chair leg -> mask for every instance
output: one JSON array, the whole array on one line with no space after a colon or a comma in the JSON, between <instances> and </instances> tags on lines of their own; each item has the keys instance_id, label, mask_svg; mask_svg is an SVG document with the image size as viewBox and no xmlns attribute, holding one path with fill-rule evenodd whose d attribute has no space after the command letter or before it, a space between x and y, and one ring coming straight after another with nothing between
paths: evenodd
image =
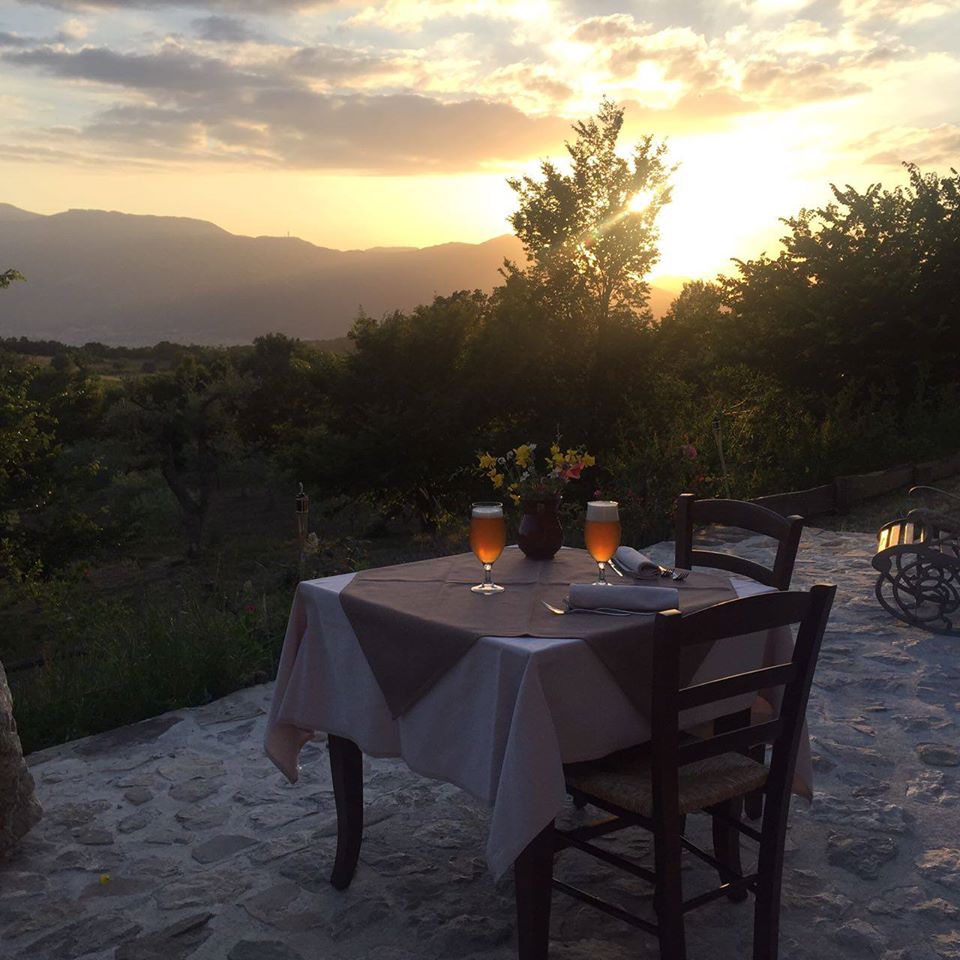
<instances>
[{"instance_id":1,"label":"chair leg","mask_svg":"<svg viewBox=\"0 0 960 960\"><path fill-rule=\"evenodd\" d=\"M744 805L746 816L751 820L756 821L762 816L763 810L764 794L760 789L747 794ZM749 757L759 763L764 763L766 750L765 745L759 744L750 748L748 752Z\"/></svg>"},{"instance_id":2,"label":"chair leg","mask_svg":"<svg viewBox=\"0 0 960 960\"><path fill-rule=\"evenodd\" d=\"M655 832L655 856L657 883L654 902L657 915L657 925L661 960L686 960L684 922L682 906L681 857L680 830L670 831L661 829Z\"/></svg>"},{"instance_id":3,"label":"chair leg","mask_svg":"<svg viewBox=\"0 0 960 960\"><path fill-rule=\"evenodd\" d=\"M756 898L754 922L754 939L753 960L778 960L779 944L779 930L783 860L783 839L781 835L779 842L774 837L761 843L760 855L757 871L759 875L756 890Z\"/></svg>"},{"instance_id":4,"label":"chair leg","mask_svg":"<svg viewBox=\"0 0 960 960\"><path fill-rule=\"evenodd\" d=\"M518 938L518 960L548 960L549 930L552 890L552 873L555 847L554 838L554 824L552 820L528 845L516 860L514 866Z\"/></svg>"},{"instance_id":5,"label":"chair leg","mask_svg":"<svg viewBox=\"0 0 960 960\"><path fill-rule=\"evenodd\" d=\"M713 817L712 826L714 850L716 858L737 875L743 875L740 853L740 835L737 829ZM739 819L741 811L741 798L732 798L713 808L730 817ZM748 894L747 890L738 890L728 894L728 898L734 902L741 902L747 898ZM720 877L721 883L725 882L726 878L721 872Z\"/></svg>"},{"instance_id":6,"label":"chair leg","mask_svg":"<svg viewBox=\"0 0 960 960\"><path fill-rule=\"evenodd\" d=\"M352 879L357 865L362 841L363 823L363 786L362 753L351 740L331 735L327 737L337 816L337 853L330 881L337 890L347 889Z\"/></svg>"}]
</instances>

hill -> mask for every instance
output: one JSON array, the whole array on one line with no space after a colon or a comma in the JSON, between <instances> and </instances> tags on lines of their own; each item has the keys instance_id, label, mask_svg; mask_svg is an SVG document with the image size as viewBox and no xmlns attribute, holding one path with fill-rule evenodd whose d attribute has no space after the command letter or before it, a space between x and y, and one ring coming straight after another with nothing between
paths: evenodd
<instances>
[{"instance_id":1,"label":"hill","mask_svg":"<svg viewBox=\"0 0 960 960\"><path fill-rule=\"evenodd\" d=\"M343 337L361 308L374 317L398 308L405 310L457 289L492 289L500 279L497 271L504 258L521 259L520 241L508 234L479 244L449 243L425 248L391 247L344 251L321 247L296 238L238 236L206 221L177 217L144 216L93 210L73 210L45 216L0 203L0 266L17 268L29 281L6 290L0 305L0 336L24 336L80 343L95 340L110 344L143 345L163 340L203 344L242 344L267 331L278 331L311 340ZM673 294L655 289L651 298L655 313L662 313Z\"/></svg>"}]
</instances>

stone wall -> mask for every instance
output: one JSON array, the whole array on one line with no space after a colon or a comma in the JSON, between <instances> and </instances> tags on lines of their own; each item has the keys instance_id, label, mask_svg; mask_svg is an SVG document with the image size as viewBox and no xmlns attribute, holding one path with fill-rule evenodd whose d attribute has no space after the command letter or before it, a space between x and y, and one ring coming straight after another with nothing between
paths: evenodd
<instances>
[{"instance_id":1,"label":"stone wall","mask_svg":"<svg viewBox=\"0 0 960 960\"><path fill-rule=\"evenodd\" d=\"M3 667L0 663L0 860L4 860L18 844L20 840L40 819L42 812L34 792L34 783L23 758L21 744L13 714L12 698Z\"/></svg>"}]
</instances>

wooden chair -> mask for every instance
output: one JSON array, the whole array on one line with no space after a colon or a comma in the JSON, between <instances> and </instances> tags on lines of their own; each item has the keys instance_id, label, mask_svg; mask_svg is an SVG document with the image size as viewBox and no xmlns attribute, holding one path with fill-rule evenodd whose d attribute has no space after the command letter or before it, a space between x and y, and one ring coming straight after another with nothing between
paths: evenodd
<instances>
[{"instance_id":1,"label":"wooden chair","mask_svg":"<svg viewBox=\"0 0 960 960\"><path fill-rule=\"evenodd\" d=\"M694 494L684 493L678 497L675 540L675 566L684 569L691 569L695 566L704 566L723 570L752 579L779 590L789 590L804 522L801 516L784 517L761 505L743 501L716 499L698 499ZM713 524L741 529L770 537L777 541L777 551L772 569L755 562L733 555L693 548L693 527L706 524Z\"/></svg>"},{"instance_id":2,"label":"wooden chair","mask_svg":"<svg viewBox=\"0 0 960 960\"><path fill-rule=\"evenodd\" d=\"M696 565L720 569L749 578L779 590L789 590L805 518L796 515L785 517L763 506L743 501L716 499L698 499L694 494L686 493L678 497L675 542L675 566L686 570ZM767 536L777 541L777 548L772 569L752 561L734 555L693 548L694 526L707 524L736 528ZM754 792L745 801L746 810L751 819L758 819L762 812L762 799ZM751 754L756 761L764 762L762 745Z\"/></svg>"},{"instance_id":3,"label":"wooden chair","mask_svg":"<svg viewBox=\"0 0 960 960\"><path fill-rule=\"evenodd\" d=\"M652 733L649 750L631 749L596 762L571 765L566 782L571 794L611 814L609 819L562 832L549 824L518 860L515 871L521 960L545 960L547 953L551 887L657 936L662 960L685 960L684 913L738 890L756 894L753 960L776 960L778 954L780 898L785 838L792 782L810 687L836 587L819 584L809 592L781 592L730 601L686 616L674 610L656 616L653 660ZM681 649L706 642L732 642L744 633L799 624L791 661L708 682L683 687L680 670ZM554 854L572 846L654 884L655 923L552 877ZM680 712L777 685L785 688L778 718L694 739L680 734ZM703 810L712 817L715 839L731 827L759 843L758 866L749 875L700 849L683 835L685 816ZM631 826L645 827L654 835L655 863L653 871L592 844L592 839ZM684 901L681 880L681 853L685 849L716 869L722 881L719 886ZM753 789L762 789L766 802L760 831L739 821L740 798ZM769 768L744 755L743 750L760 743L773 745Z\"/></svg>"}]
</instances>

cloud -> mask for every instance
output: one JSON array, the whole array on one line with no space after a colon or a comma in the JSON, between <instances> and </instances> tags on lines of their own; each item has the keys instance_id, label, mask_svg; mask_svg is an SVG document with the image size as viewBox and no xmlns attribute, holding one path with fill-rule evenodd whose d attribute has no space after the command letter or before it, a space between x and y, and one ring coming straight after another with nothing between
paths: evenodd
<instances>
[{"instance_id":1,"label":"cloud","mask_svg":"<svg viewBox=\"0 0 960 960\"><path fill-rule=\"evenodd\" d=\"M204 40L220 43L243 43L262 39L261 35L252 29L241 19L235 17L222 15L211 15L206 17L194 19L191 24L197 36Z\"/></svg>"},{"instance_id":2,"label":"cloud","mask_svg":"<svg viewBox=\"0 0 960 960\"><path fill-rule=\"evenodd\" d=\"M19 48L31 46L35 42L32 38L24 37L4 31L0 31L0 48Z\"/></svg>"},{"instance_id":3,"label":"cloud","mask_svg":"<svg viewBox=\"0 0 960 960\"><path fill-rule=\"evenodd\" d=\"M841 0L841 11L845 19L856 22L864 22L877 21L907 26L932 19L936 19L957 12L956 2L939 2L939 0Z\"/></svg>"},{"instance_id":4,"label":"cloud","mask_svg":"<svg viewBox=\"0 0 960 960\"><path fill-rule=\"evenodd\" d=\"M308 48L286 60L259 67L237 65L172 46L153 54L121 54L99 47L74 52L46 47L6 53L4 61L43 70L58 77L108 84L132 91L144 101L119 104L98 113L89 123L73 129L54 131L60 142L71 137L79 147L105 143L115 154L142 159L179 157L184 160L236 160L287 167L401 173L468 170L503 161L513 161L554 148L569 131L566 122L554 117L531 117L511 104L479 98L450 101L409 93L381 94L320 92L303 80L306 69L347 72L370 67L362 55L352 62L342 49Z\"/></svg>"},{"instance_id":5,"label":"cloud","mask_svg":"<svg viewBox=\"0 0 960 960\"><path fill-rule=\"evenodd\" d=\"M528 22L550 17L554 5L553 0L470 0L382 0L382 2L367 6L346 22L351 26L374 26L397 32L415 32L440 19L458 19L477 18L521 22Z\"/></svg>"},{"instance_id":6,"label":"cloud","mask_svg":"<svg viewBox=\"0 0 960 960\"><path fill-rule=\"evenodd\" d=\"M927 16L945 4L932 0L908 4L895 0L719 0L706 14L702 0L642 6L646 19L625 13L595 15L599 5L582 0L212 0L44 0L68 10L138 8L146 11L122 40L103 41L122 20L99 17L95 45L67 32L41 40L0 33L0 61L10 69L41 71L53 80L37 91L70 87L69 98L52 97L20 135L24 143L42 117L53 116L60 142L42 141L49 149L69 143L77 150L151 162L223 161L293 167L397 173L468 170L555 152L570 133L566 117L584 117L605 93L627 105L628 129L678 133L732 129L736 117L762 112L772 115L804 105L862 95L890 84L892 62L905 79L920 75L919 31L899 30L895 18L906 6ZM337 11L336 16L292 21L280 15L309 9ZM842 4L854 5L867 19L839 19ZM169 17L173 6L194 9L194 20ZM897 144L877 143L870 154L880 156ZM385 41L383 29L406 35ZM8 117L4 136L9 142L13 121Z\"/></svg>"},{"instance_id":7,"label":"cloud","mask_svg":"<svg viewBox=\"0 0 960 960\"><path fill-rule=\"evenodd\" d=\"M960 155L960 125L953 123L945 123L932 128L893 127L878 131L851 145L851 149L868 153L866 163L884 166L898 166L904 162L915 163L920 166L957 166L957 160Z\"/></svg>"},{"instance_id":8,"label":"cloud","mask_svg":"<svg viewBox=\"0 0 960 960\"><path fill-rule=\"evenodd\" d=\"M398 60L388 55L378 55L353 48L327 44L320 44L314 46L301 48L289 56L287 63L289 69L299 76L331 80L339 80L383 73L398 65Z\"/></svg>"},{"instance_id":9,"label":"cloud","mask_svg":"<svg viewBox=\"0 0 960 960\"><path fill-rule=\"evenodd\" d=\"M834 65L823 61L804 59L784 62L770 59L759 59L748 64L743 74L742 86L745 93L761 95L766 101L780 104L797 103L841 98L870 90L869 85L848 77Z\"/></svg>"},{"instance_id":10,"label":"cloud","mask_svg":"<svg viewBox=\"0 0 960 960\"><path fill-rule=\"evenodd\" d=\"M612 14L614 15L592 17L580 22L577 26L572 35L575 40L588 44L618 42L628 37L635 37L651 31L651 23L637 22L630 14Z\"/></svg>"},{"instance_id":11,"label":"cloud","mask_svg":"<svg viewBox=\"0 0 960 960\"><path fill-rule=\"evenodd\" d=\"M47 7L69 11L137 8L147 10L154 10L160 8L191 7L212 10L222 10L228 13L242 13L275 14L337 4L340 0L18 0L21 4Z\"/></svg>"},{"instance_id":12,"label":"cloud","mask_svg":"<svg viewBox=\"0 0 960 960\"><path fill-rule=\"evenodd\" d=\"M90 47L74 52L49 46L3 54L4 61L39 68L57 77L84 80L143 90L160 90L170 92L191 92L202 94L227 89L235 89L240 85L257 85L266 81L255 74L244 71L216 58L202 57L177 47L169 47L152 54L122 54L103 47Z\"/></svg>"}]
</instances>

